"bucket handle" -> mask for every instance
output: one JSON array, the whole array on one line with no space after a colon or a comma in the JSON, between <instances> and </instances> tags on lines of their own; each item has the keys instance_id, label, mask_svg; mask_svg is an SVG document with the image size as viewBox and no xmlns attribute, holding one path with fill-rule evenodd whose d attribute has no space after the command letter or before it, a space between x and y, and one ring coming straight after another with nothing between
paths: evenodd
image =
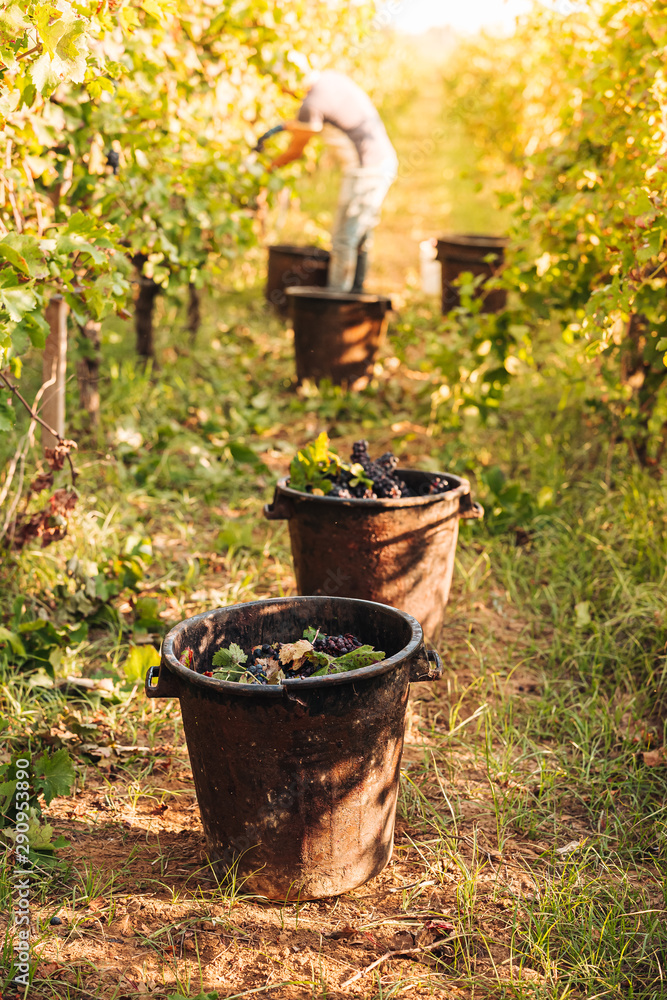
<instances>
[{"instance_id":1,"label":"bucket handle","mask_svg":"<svg viewBox=\"0 0 667 1000\"><path fill-rule=\"evenodd\" d=\"M293 513L293 505L276 487L273 500L270 504L265 505L263 509L264 517L269 520L289 520Z\"/></svg>"},{"instance_id":2,"label":"bucket handle","mask_svg":"<svg viewBox=\"0 0 667 1000\"><path fill-rule=\"evenodd\" d=\"M441 678L443 673L443 667L441 659L438 653L432 649L422 649L419 659L412 663L410 673L410 682L420 681L437 680ZM424 665L424 657L427 661Z\"/></svg>"},{"instance_id":3,"label":"bucket handle","mask_svg":"<svg viewBox=\"0 0 667 1000\"><path fill-rule=\"evenodd\" d=\"M178 687L176 679L166 666L163 669L163 662L159 665L154 665L148 668L145 679L145 693L148 698L159 698L178 697ZM157 679L157 683L153 682Z\"/></svg>"},{"instance_id":4,"label":"bucket handle","mask_svg":"<svg viewBox=\"0 0 667 1000\"><path fill-rule=\"evenodd\" d=\"M472 501L469 494L465 494L460 501L459 516L463 519L482 519L484 516L484 507L477 501Z\"/></svg>"}]
</instances>

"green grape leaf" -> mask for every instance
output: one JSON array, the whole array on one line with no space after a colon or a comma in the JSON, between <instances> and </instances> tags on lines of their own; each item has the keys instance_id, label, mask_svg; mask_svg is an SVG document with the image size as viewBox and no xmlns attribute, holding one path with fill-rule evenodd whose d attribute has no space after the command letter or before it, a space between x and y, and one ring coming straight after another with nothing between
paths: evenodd
<instances>
[{"instance_id":1,"label":"green grape leaf","mask_svg":"<svg viewBox=\"0 0 667 1000\"><path fill-rule=\"evenodd\" d=\"M636 189L628 200L628 211L633 216L639 216L649 214L655 211L654 206L646 192L642 189Z\"/></svg>"},{"instance_id":2,"label":"green grape leaf","mask_svg":"<svg viewBox=\"0 0 667 1000\"><path fill-rule=\"evenodd\" d=\"M32 22L23 14L18 3L2 5L5 7L0 13L0 33L9 38L16 38L21 36L32 27Z\"/></svg>"},{"instance_id":3,"label":"green grape leaf","mask_svg":"<svg viewBox=\"0 0 667 1000\"><path fill-rule=\"evenodd\" d=\"M0 647L4 644L8 644L12 650L17 656L26 657L27 653L24 645L19 636L15 633L0 625ZM2 414L0 410L0 429L2 429Z\"/></svg>"},{"instance_id":4,"label":"green grape leaf","mask_svg":"<svg viewBox=\"0 0 667 1000\"><path fill-rule=\"evenodd\" d=\"M338 657L334 661L334 672L345 672L362 668L381 661L386 658L385 651L375 650L371 645L364 645Z\"/></svg>"},{"instance_id":5,"label":"green grape leaf","mask_svg":"<svg viewBox=\"0 0 667 1000\"><path fill-rule=\"evenodd\" d=\"M44 254L38 240L32 236L10 232L0 240L0 257L9 263L27 276L35 278L43 278L49 273L45 263Z\"/></svg>"},{"instance_id":6,"label":"green grape leaf","mask_svg":"<svg viewBox=\"0 0 667 1000\"><path fill-rule=\"evenodd\" d=\"M31 850L38 851L51 851L55 847L52 843L52 839L54 831L53 826L47 823L41 824L36 817L30 820L28 834Z\"/></svg>"},{"instance_id":7,"label":"green grape leaf","mask_svg":"<svg viewBox=\"0 0 667 1000\"><path fill-rule=\"evenodd\" d=\"M238 668L247 662L247 656L240 647L235 643L231 643L229 647L218 650L213 656L212 661L212 666L230 669L231 668Z\"/></svg>"},{"instance_id":8,"label":"green grape leaf","mask_svg":"<svg viewBox=\"0 0 667 1000\"><path fill-rule=\"evenodd\" d=\"M338 455L329 449L329 439L326 432L322 432L314 442L299 450L290 465L289 485L294 489L304 492L318 491L324 494L330 493L332 486L332 479L336 477L342 469L347 468L341 461Z\"/></svg>"},{"instance_id":9,"label":"green grape leaf","mask_svg":"<svg viewBox=\"0 0 667 1000\"><path fill-rule=\"evenodd\" d=\"M21 99L21 92L17 89L8 92L5 88L0 88L0 119L5 119L15 111Z\"/></svg>"},{"instance_id":10,"label":"green grape leaf","mask_svg":"<svg viewBox=\"0 0 667 1000\"><path fill-rule=\"evenodd\" d=\"M3 396L4 397L0 397L0 432L10 431L14 425L15 421L15 411L8 398ZM2 630L0 627L0 641L2 641Z\"/></svg>"},{"instance_id":11,"label":"green grape leaf","mask_svg":"<svg viewBox=\"0 0 667 1000\"><path fill-rule=\"evenodd\" d=\"M161 660L160 654L154 646L150 645L131 646L127 659L123 665L126 678L131 683L141 682L150 667L159 665Z\"/></svg>"},{"instance_id":12,"label":"green grape leaf","mask_svg":"<svg viewBox=\"0 0 667 1000\"><path fill-rule=\"evenodd\" d=\"M262 465L264 464L255 451L248 446L239 442L233 441L229 443L229 450L235 462L242 464L255 465Z\"/></svg>"},{"instance_id":13,"label":"green grape leaf","mask_svg":"<svg viewBox=\"0 0 667 1000\"><path fill-rule=\"evenodd\" d=\"M375 650L371 645L364 645L338 657L333 657L323 652L314 652L309 658L323 666L311 676L325 676L331 674L345 672L362 668L385 659L386 655L384 651Z\"/></svg>"},{"instance_id":14,"label":"green grape leaf","mask_svg":"<svg viewBox=\"0 0 667 1000\"><path fill-rule=\"evenodd\" d=\"M366 474L363 467L360 463L353 463L350 467L349 471L353 474L354 478L350 480L350 485L354 487L361 484L368 489L372 489L374 482Z\"/></svg>"},{"instance_id":15,"label":"green grape leaf","mask_svg":"<svg viewBox=\"0 0 667 1000\"><path fill-rule=\"evenodd\" d=\"M35 60L30 67L30 77L35 88L38 93L47 95L55 89L61 81L59 76L57 63L56 60L51 58L46 51L40 57Z\"/></svg>"},{"instance_id":16,"label":"green grape leaf","mask_svg":"<svg viewBox=\"0 0 667 1000\"><path fill-rule=\"evenodd\" d=\"M17 780L9 780L0 783L0 829L6 826L10 820L5 814L13 804L16 791ZM3 765L0 769L0 773L6 774L8 765Z\"/></svg>"},{"instance_id":17,"label":"green grape leaf","mask_svg":"<svg viewBox=\"0 0 667 1000\"><path fill-rule=\"evenodd\" d=\"M58 795L68 795L75 780L75 771L70 757L66 749L62 748L50 755L46 750L35 764L36 775L35 780L35 786L37 790L42 792L47 805Z\"/></svg>"},{"instance_id":18,"label":"green grape leaf","mask_svg":"<svg viewBox=\"0 0 667 1000\"><path fill-rule=\"evenodd\" d=\"M0 302L6 309L11 319L15 322L20 322L26 314L34 310L37 304L37 298L33 291L26 287L21 288L0 288Z\"/></svg>"},{"instance_id":19,"label":"green grape leaf","mask_svg":"<svg viewBox=\"0 0 667 1000\"><path fill-rule=\"evenodd\" d=\"M65 233L58 238L56 245L56 249L59 254L81 253L85 254L91 258L95 264L99 264L106 263L106 255L89 241L77 234L71 234Z\"/></svg>"},{"instance_id":20,"label":"green grape leaf","mask_svg":"<svg viewBox=\"0 0 667 1000\"><path fill-rule=\"evenodd\" d=\"M212 671L213 678L218 680L242 683L255 683L256 679L240 664L230 664L227 666L222 666L217 669Z\"/></svg>"}]
</instances>

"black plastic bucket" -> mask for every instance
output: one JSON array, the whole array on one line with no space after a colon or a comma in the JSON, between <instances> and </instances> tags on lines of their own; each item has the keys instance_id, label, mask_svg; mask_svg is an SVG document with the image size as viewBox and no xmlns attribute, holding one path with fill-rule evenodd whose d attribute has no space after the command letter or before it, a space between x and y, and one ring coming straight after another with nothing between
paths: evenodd
<instances>
[{"instance_id":1,"label":"black plastic bucket","mask_svg":"<svg viewBox=\"0 0 667 1000\"><path fill-rule=\"evenodd\" d=\"M460 304L459 290L453 283L463 272L470 272L475 276L483 275L486 279L497 275L504 263L504 251L508 243L507 237L476 234L449 234L437 240L437 258L442 264L442 311L444 315ZM482 312L501 312L506 306L506 291L502 289L495 289L485 292L483 283L477 290L477 295L483 297Z\"/></svg>"},{"instance_id":2,"label":"black plastic bucket","mask_svg":"<svg viewBox=\"0 0 667 1000\"><path fill-rule=\"evenodd\" d=\"M145 679L148 697L178 697L209 856L221 875L230 870L243 882L243 889L274 899L316 898L336 895L360 885L384 869L391 855L409 681L441 676L438 655L424 648L422 628L410 615L382 605L340 598L300 597L259 601L211 611L181 622L165 636L159 668L150 668ZM295 640L311 624L330 634L351 633L388 654L383 662L343 674L288 681L276 686L230 683L201 675L210 668L214 651L234 641L247 650L258 643ZM193 670L178 662L187 647L194 651Z\"/></svg>"},{"instance_id":3,"label":"black plastic bucket","mask_svg":"<svg viewBox=\"0 0 667 1000\"><path fill-rule=\"evenodd\" d=\"M273 245L268 248L268 271L265 292L266 299L273 305L280 315L286 317L289 313L289 303L284 289L291 286L304 286L327 287L330 252L314 246Z\"/></svg>"},{"instance_id":4,"label":"black plastic bucket","mask_svg":"<svg viewBox=\"0 0 667 1000\"><path fill-rule=\"evenodd\" d=\"M442 622L451 586L460 518L482 518L483 508L471 499L469 481L450 474L400 469L396 471L417 496L409 498L367 500L334 498L303 493L290 488L286 478L277 483L273 503L263 508L267 519L288 519L294 569L299 593L337 595L378 602L405 610L419 620L428 636L435 636ZM447 491L432 495L427 491L437 475L447 481Z\"/></svg>"},{"instance_id":5,"label":"black plastic bucket","mask_svg":"<svg viewBox=\"0 0 667 1000\"><path fill-rule=\"evenodd\" d=\"M387 329L388 313L392 307L390 299L384 296L306 287L287 288L294 333L296 371L299 382L308 379L315 381L326 378L334 384L350 384L359 378L370 374Z\"/></svg>"}]
</instances>

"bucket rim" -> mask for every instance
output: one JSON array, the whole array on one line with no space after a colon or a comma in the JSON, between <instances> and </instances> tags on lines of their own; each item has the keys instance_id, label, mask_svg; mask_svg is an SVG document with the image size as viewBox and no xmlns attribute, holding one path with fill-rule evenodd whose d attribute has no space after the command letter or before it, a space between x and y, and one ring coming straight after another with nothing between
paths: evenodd
<instances>
[{"instance_id":1,"label":"bucket rim","mask_svg":"<svg viewBox=\"0 0 667 1000\"><path fill-rule=\"evenodd\" d=\"M391 311L392 307L391 299L387 296L380 294L349 292L315 286L300 285L302 286L289 286L284 289L285 294L294 298L309 298L327 301L335 301L354 304L381 304Z\"/></svg>"},{"instance_id":2,"label":"bucket rim","mask_svg":"<svg viewBox=\"0 0 667 1000\"><path fill-rule=\"evenodd\" d=\"M493 248L503 248L508 246L509 242L509 237L500 235L473 233L469 233L457 234L452 233L444 234L437 238L437 245L450 243L449 244L474 248L485 246L487 245Z\"/></svg>"},{"instance_id":3,"label":"bucket rim","mask_svg":"<svg viewBox=\"0 0 667 1000\"><path fill-rule=\"evenodd\" d=\"M304 256L328 260L330 257L330 251L314 245L307 245L303 246L288 244L276 244L267 246L269 251L275 251L296 256Z\"/></svg>"},{"instance_id":4,"label":"bucket rim","mask_svg":"<svg viewBox=\"0 0 667 1000\"><path fill-rule=\"evenodd\" d=\"M302 596L270 598L213 609L183 620L172 627L163 640L161 655L161 666L166 665L167 669L183 681L203 690L247 696L257 696L271 699L287 697L292 700L298 691L332 687L376 677L389 672L417 653L424 643L423 628L414 616L389 605L353 598L310 595ZM194 622L199 622L238 610L270 605L275 606L306 602L323 603L333 601L358 606L362 609L380 608L405 621L411 627L411 639L400 651L381 661L359 669L325 676L286 680L276 685L245 684L208 677L181 664L174 654L173 648L176 637Z\"/></svg>"},{"instance_id":5,"label":"bucket rim","mask_svg":"<svg viewBox=\"0 0 667 1000\"><path fill-rule=\"evenodd\" d=\"M331 497L327 495L319 495L302 492L289 486L289 477L283 477L276 483L276 490L297 501L304 501L334 504L349 507L356 507L367 510L376 509L399 509L403 508L425 506L444 501L455 501L471 492L470 482L466 479L447 472L431 472L424 470L397 468L394 473L398 475L413 474L419 472L432 477L442 476L458 482L454 488L441 493L415 497L383 498L372 499Z\"/></svg>"}]
</instances>

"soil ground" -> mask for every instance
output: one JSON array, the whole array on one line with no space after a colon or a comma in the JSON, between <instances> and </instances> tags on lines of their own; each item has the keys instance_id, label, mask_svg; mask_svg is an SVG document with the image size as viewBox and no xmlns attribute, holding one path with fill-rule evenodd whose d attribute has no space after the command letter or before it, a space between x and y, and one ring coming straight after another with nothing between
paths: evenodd
<instances>
[{"instance_id":1,"label":"soil ground","mask_svg":"<svg viewBox=\"0 0 667 1000\"><path fill-rule=\"evenodd\" d=\"M463 946L471 961L471 974L481 983L516 978L514 943L518 912L537 899L542 855L554 845L514 835L499 847L494 797L503 792L503 777L492 778L476 746L456 741L450 722L453 707L458 707L461 728L472 727L491 703L475 694L481 678L467 667L471 630L490 657L497 656L497 679L512 696L530 701L540 682L530 675L507 675L507 649L521 646L522 622L487 608L477 593L474 608L455 592L448 620L446 653L449 666L442 681L412 686L402 779L415 784L419 796L401 795L393 859L379 877L338 899L279 905L244 895L243 885L218 885L207 863L189 763L182 737L166 719L136 732L136 745L125 748L102 716L96 736L100 757L86 769L84 785L73 798L54 801L48 818L72 845L63 854L77 874L77 883L50 897L39 913L47 927L40 951L40 971L55 996L76 978L85 995L122 1000L140 995L167 996L190 983L193 992L218 990L220 997L243 996L256 991L284 1000L315 996L332 998L391 995L468 997L475 994L448 970ZM579 841L591 832L574 812L561 822L559 842ZM445 837L428 810L449 820L453 802L457 813ZM390 956L348 986L344 984L390 952L421 949L413 954ZM462 927L469 876L475 879L469 921ZM150 716L178 715L178 708L150 705ZM520 979L540 983L542 975L523 966ZM53 733L54 741L68 743L67 732ZM56 913L63 924L49 928L48 919ZM448 939L433 952L426 947L439 939ZM435 770L423 767L428 760L438 762Z\"/></svg>"}]
</instances>

